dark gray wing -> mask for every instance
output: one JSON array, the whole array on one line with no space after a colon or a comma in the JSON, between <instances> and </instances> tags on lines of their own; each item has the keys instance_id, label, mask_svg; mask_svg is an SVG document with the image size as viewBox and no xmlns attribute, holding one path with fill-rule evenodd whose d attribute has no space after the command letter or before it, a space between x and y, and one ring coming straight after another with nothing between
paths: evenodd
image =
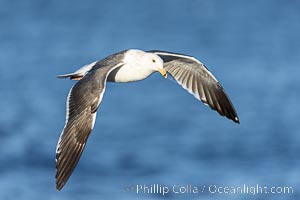
<instances>
[{"instance_id":1,"label":"dark gray wing","mask_svg":"<svg viewBox=\"0 0 300 200\"><path fill-rule=\"evenodd\" d=\"M106 80L111 71L121 66L121 63L113 66L102 66L96 67L102 63L95 63L95 69L88 73L71 88L67 100L67 106L66 123L58 142L56 152L56 184L57 190L61 190L71 175L78 162L86 144L88 138L94 126L96 116L96 112L100 104L105 90Z\"/></svg>"},{"instance_id":2,"label":"dark gray wing","mask_svg":"<svg viewBox=\"0 0 300 200\"><path fill-rule=\"evenodd\" d=\"M186 55L168 52L154 50L152 51L148 51L156 54L162 58L164 62L164 69L185 89L190 93L194 95L197 99L210 106L210 108L217 111L220 115L225 116L235 122L239 123L239 119L236 112L234 107L231 102L229 98L220 84L217 80L212 74L200 61L193 57Z\"/></svg>"}]
</instances>

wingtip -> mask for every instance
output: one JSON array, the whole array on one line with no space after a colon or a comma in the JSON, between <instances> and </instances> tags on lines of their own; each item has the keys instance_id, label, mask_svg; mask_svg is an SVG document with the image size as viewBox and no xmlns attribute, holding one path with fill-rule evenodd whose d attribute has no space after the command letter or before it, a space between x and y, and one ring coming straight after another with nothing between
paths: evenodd
<instances>
[{"instance_id":1,"label":"wingtip","mask_svg":"<svg viewBox=\"0 0 300 200\"><path fill-rule=\"evenodd\" d=\"M239 119L236 115L233 120L235 123L240 124L240 123Z\"/></svg>"},{"instance_id":2,"label":"wingtip","mask_svg":"<svg viewBox=\"0 0 300 200\"><path fill-rule=\"evenodd\" d=\"M65 183L62 182L57 179L56 180L56 189L57 191L61 191L65 184Z\"/></svg>"},{"instance_id":3,"label":"wingtip","mask_svg":"<svg viewBox=\"0 0 300 200\"><path fill-rule=\"evenodd\" d=\"M57 191L61 191L64 186L66 184L65 180L64 182L63 180L59 174L59 172L57 170L58 170L58 166L56 166L56 172L55 178L56 184L56 189Z\"/></svg>"},{"instance_id":4,"label":"wingtip","mask_svg":"<svg viewBox=\"0 0 300 200\"><path fill-rule=\"evenodd\" d=\"M57 185L56 190L58 192L60 192L62 188L59 188Z\"/></svg>"},{"instance_id":5,"label":"wingtip","mask_svg":"<svg viewBox=\"0 0 300 200\"><path fill-rule=\"evenodd\" d=\"M62 188L61 188L57 186L56 187L56 191L59 191L57 192L61 191Z\"/></svg>"},{"instance_id":6,"label":"wingtip","mask_svg":"<svg viewBox=\"0 0 300 200\"><path fill-rule=\"evenodd\" d=\"M61 190L63 186L59 181L57 178L57 174L55 178L56 180L56 189L57 191L61 191Z\"/></svg>"}]
</instances>

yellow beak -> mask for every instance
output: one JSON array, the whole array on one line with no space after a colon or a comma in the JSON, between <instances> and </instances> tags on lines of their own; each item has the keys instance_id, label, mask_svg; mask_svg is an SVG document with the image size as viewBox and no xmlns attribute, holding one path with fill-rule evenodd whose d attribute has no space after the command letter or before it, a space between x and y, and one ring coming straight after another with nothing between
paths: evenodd
<instances>
[{"instance_id":1,"label":"yellow beak","mask_svg":"<svg viewBox=\"0 0 300 200\"><path fill-rule=\"evenodd\" d=\"M159 68L158 70L164 78L167 78L167 73L163 68Z\"/></svg>"}]
</instances>

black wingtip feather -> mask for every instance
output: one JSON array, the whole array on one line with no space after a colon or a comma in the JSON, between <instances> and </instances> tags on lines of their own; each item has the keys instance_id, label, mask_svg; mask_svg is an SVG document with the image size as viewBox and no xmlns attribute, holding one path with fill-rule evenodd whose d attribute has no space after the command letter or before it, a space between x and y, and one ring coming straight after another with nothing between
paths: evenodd
<instances>
[{"instance_id":1,"label":"black wingtip feather","mask_svg":"<svg viewBox=\"0 0 300 200\"><path fill-rule=\"evenodd\" d=\"M234 122L240 124L240 122L238 116L236 116L233 120Z\"/></svg>"}]
</instances>

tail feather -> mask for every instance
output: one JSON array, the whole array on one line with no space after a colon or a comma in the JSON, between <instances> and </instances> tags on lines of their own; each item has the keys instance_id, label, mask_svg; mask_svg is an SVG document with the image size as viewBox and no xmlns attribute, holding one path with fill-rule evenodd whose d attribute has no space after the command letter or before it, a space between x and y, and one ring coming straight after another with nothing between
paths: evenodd
<instances>
[{"instance_id":1,"label":"tail feather","mask_svg":"<svg viewBox=\"0 0 300 200\"><path fill-rule=\"evenodd\" d=\"M72 80L79 80L84 76L81 74L71 73L71 74L57 75L57 78L70 78Z\"/></svg>"},{"instance_id":2,"label":"tail feather","mask_svg":"<svg viewBox=\"0 0 300 200\"><path fill-rule=\"evenodd\" d=\"M87 65L85 65L76 71L72 73L60 75L57 76L57 78L70 78L72 80L79 80L84 76L96 65L97 61L96 61L94 62L93 62Z\"/></svg>"}]
</instances>

